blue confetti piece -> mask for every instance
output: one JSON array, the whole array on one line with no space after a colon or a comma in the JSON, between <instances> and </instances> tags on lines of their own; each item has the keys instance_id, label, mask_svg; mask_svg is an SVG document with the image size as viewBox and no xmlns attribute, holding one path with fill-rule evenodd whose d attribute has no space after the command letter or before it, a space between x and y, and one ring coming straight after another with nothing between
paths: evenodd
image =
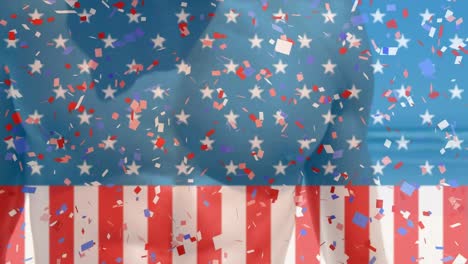
<instances>
[{"instance_id":1,"label":"blue confetti piece","mask_svg":"<svg viewBox=\"0 0 468 264\"><path fill-rule=\"evenodd\" d=\"M29 151L29 146L24 138L19 138L14 140L15 149L18 154L21 154Z\"/></svg>"},{"instance_id":2,"label":"blue confetti piece","mask_svg":"<svg viewBox=\"0 0 468 264\"><path fill-rule=\"evenodd\" d=\"M382 52L383 54L388 55L389 51L389 48L387 47L383 47Z\"/></svg>"},{"instance_id":3,"label":"blue confetti piece","mask_svg":"<svg viewBox=\"0 0 468 264\"><path fill-rule=\"evenodd\" d=\"M186 234L185 236L184 234L184 238L185 240L190 239L190 234Z\"/></svg>"},{"instance_id":4,"label":"blue confetti piece","mask_svg":"<svg viewBox=\"0 0 468 264\"><path fill-rule=\"evenodd\" d=\"M386 9L388 11L396 11L396 5L394 4L387 4Z\"/></svg>"},{"instance_id":5,"label":"blue confetti piece","mask_svg":"<svg viewBox=\"0 0 468 264\"><path fill-rule=\"evenodd\" d=\"M246 76L250 76L255 73L255 69L251 68L253 67L247 67L249 68L245 68L244 72Z\"/></svg>"},{"instance_id":6,"label":"blue confetti piece","mask_svg":"<svg viewBox=\"0 0 468 264\"><path fill-rule=\"evenodd\" d=\"M417 189L414 186L405 181L401 184L400 188L400 192L401 191L407 195L410 196L412 196L413 192Z\"/></svg>"},{"instance_id":7,"label":"blue confetti piece","mask_svg":"<svg viewBox=\"0 0 468 264\"><path fill-rule=\"evenodd\" d=\"M367 14L363 14L359 16L353 16L351 19L351 23L352 21L353 26L356 26L364 24L368 22L369 20Z\"/></svg>"},{"instance_id":8,"label":"blue confetti piece","mask_svg":"<svg viewBox=\"0 0 468 264\"><path fill-rule=\"evenodd\" d=\"M362 214L358 212L356 212L353 217L353 218L352 222L357 225L361 227L362 228L366 228L367 225L369 221L369 218Z\"/></svg>"},{"instance_id":9,"label":"blue confetti piece","mask_svg":"<svg viewBox=\"0 0 468 264\"><path fill-rule=\"evenodd\" d=\"M441 259L442 262L448 262L453 260L455 258L451 256L447 256Z\"/></svg>"},{"instance_id":10,"label":"blue confetti piece","mask_svg":"<svg viewBox=\"0 0 468 264\"><path fill-rule=\"evenodd\" d=\"M307 231L305 229L301 229L300 234L302 236L306 236L307 235Z\"/></svg>"},{"instance_id":11,"label":"blue confetti piece","mask_svg":"<svg viewBox=\"0 0 468 264\"><path fill-rule=\"evenodd\" d=\"M282 28L276 25L277 24L272 24L272 29L278 32L283 33L283 32Z\"/></svg>"},{"instance_id":12,"label":"blue confetti piece","mask_svg":"<svg viewBox=\"0 0 468 264\"><path fill-rule=\"evenodd\" d=\"M252 199L255 199L257 193L257 189L254 189L252 192L251 197L252 195Z\"/></svg>"},{"instance_id":13,"label":"blue confetti piece","mask_svg":"<svg viewBox=\"0 0 468 264\"><path fill-rule=\"evenodd\" d=\"M57 210L56 211L56 215L60 215L61 213L65 213L68 209L67 205L65 204L64 204Z\"/></svg>"},{"instance_id":14,"label":"blue confetti piece","mask_svg":"<svg viewBox=\"0 0 468 264\"><path fill-rule=\"evenodd\" d=\"M87 242L82 244L81 247L81 252L85 251L89 249L95 245L93 244L95 244L93 240L91 240Z\"/></svg>"},{"instance_id":15,"label":"blue confetti piece","mask_svg":"<svg viewBox=\"0 0 468 264\"><path fill-rule=\"evenodd\" d=\"M146 216L147 218L151 216L150 210L146 209L144 211L145 218Z\"/></svg>"},{"instance_id":16,"label":"blue confetti piece","mask_svg":"<svg viewBox=\"0 0 468 264\"><path fill-rule=\"evenodd\" d=\"M25 193L35 193L36 189L36 187L29 186L25 186L22 188L22 192Z\"/></svg>"},{"instance_id":17,"label":"blue confetti piece","mask_svg":"<svg viewBox=\"0 0 468 264\"><path fill-rule=\"evenodd\" d=\"M398 227L398 233L403 236L407 234L407 230L404 228L400 227L399 229Z\"/></svg>"},{"instance_id":18,"label":"blue confetti piece","mask_svg":"<svg viewBox=\"0 0 468 264\"><path fill-rule=\"evenodd\" d=\"M431 60L427 58L418 65L422 73L425 77L432 77L435 72L435 64L433 64Z\"/></svg>"}]
</instances>

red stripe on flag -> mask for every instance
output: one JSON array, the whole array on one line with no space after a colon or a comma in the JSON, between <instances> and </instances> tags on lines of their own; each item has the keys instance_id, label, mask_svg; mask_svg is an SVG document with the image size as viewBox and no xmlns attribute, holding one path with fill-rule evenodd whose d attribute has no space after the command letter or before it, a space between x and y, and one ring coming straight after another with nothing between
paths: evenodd
<instances>
[{"instance_id":1,"label":"red stripe on flag","mask_svg":"<svg viewBox=\"0 0 468 264\"><path fill-rule=\"evenodd\" d=\"M74 210L74 188L66 186L49 186L49 208L50 212L49 227L49 246L50 264L61 263L73 264L74 260L74 220L73 216Z\"/></svg>"},{"instance_id":2,"label":"red stripe on flag","mask_svg":"<svg viewBox=\"0 0 468 264\"><path fill-rule=\"evenodd\" d=\"M213 241L213 237L220 235L222 231L221 224L222 220L221 213L222 212L220 186L206 186L197 188L197 223L198 227L197 230L201 232L202 239L197 243L197 263L215 263L215 259L221 264L221 249L215 250Z\"/></svg>"},{"instance_id":3,"label":"red stripe on flag","mask_svg":"<svg viewBox=\"0 0 468 264\"><path fill-rule=\"evenodd\" d=\"M320 210L320 186L296 186L296 198L295 196L296 205L302 208L303 217L296 217L296 263L321 263L315 256L320 255Z\"/></svg>"},{"instance_id":4,"label":"red stripe on flag","mask_svg":"<svg viewBox=\"0 0 468 264\"><path fill-rule=\"evenodd\" d=\"M351 186L349 189L349 196L345 196L345 253L349 258L347 264L360 264L369 262L369 251L370 247L369 236L369 186Z\"/></svg>"},{"instance_id":5,"label":"red stripe on flag","mask_svg":"<svg viewBox=\"0 0 468 264\"><path fill-rule=\"evenodd\" d=\"M455 259L459 253L465 258L468 258L468 188L467 186L453 188L449 187L444 187L443 213L444 217L443 223L444 227L443 234L444 232L444 257L452 256Z\"/></svg>"},{"instance_id":6,"label":"red stripe on flag","mask_svg":"<svg viewBox=\"0 0 468 264\"><path fill-rule=\"evenodd\" d=\"M395 186L394 193L394 206L393 210L394 214L394 259L395 263L414 263L419 255L418 244L415 242L418 241L419 234L418 221L419 223L418 210L418 190L415 190L410 197L407 193L403 192L399 186ZM405 218L408 213L410 213L407 220Z\"/></svg>"},{"instance_id":7,"label":"red stripe on flag","mask_svg":"<svg viewBox=\"0 0 468 264\"><path fill-rule=\"evenodd\" d=\"M118 263L119 259L123 263L123 191L122 186L114 186L110 187L104 186L99 186L99 263Z\"/></svg>"},{"instance_id":8,"label":"red stripe on flag","mask_svg":"<svg viewBox=\"0 0 468 264\"><path fill-rule=\"evenodd\" d=\"M153 216L148 219L148 264L154 264L159 262L167 264L172 264L172 190L172 186L161 186L158 195L155 190L155 186L148 186L148 206L150 211L153 212Z\"/></svg>"},{"instance_id":9,"label":"red stripe on flag","mask_svg":"<svg viewBox=\"0 0 468 264\"><path fill-rule=\"evenodd\" d=\"M24 232L21 228L24 222L24 212L20 214L19 210L24 207L24 195L21 190L21 187L0 186L0 200L2 204L0 208L0 263L8 263L9 260L12 263L24 263L24 240L23 236Z\"/></svg>"},{"instance_id":10,"label":"red stripe on flag","mask_svg":"<svg viewBox=\"0 0 468 264\"><path fill-rule=\"evenodd\" d=\"M247 264L271 263L271 209L270 192L271 188L267 186L247 186L246 191L246 219L246 240L247 238L246 245L247 254L246 256Z\"/></svg>"}]
</instances>

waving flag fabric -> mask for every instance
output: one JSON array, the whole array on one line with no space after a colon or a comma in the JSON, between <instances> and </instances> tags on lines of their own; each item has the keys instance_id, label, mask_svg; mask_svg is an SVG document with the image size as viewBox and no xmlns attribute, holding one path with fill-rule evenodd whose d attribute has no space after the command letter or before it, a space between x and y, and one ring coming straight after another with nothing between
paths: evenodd
<instances>
[{"instance_id":1,"label":"waving flag fabric","mask_svg":"<svg viewBox=\"0 0 468 264\"><path fill-rule=\"evenodd\" d=\"M79 1L75 0L11 1L0 2L0 31L3 41L0 47L0 136L3 142L0 148L0 262L49 264L88 263L253 263L446 263L465 264L468 257L466 150L463 145L466 132L463 59L467 52L463 19L466 3L442 1L425 6L401 2L293 0L217 0L213 1L125 0Z\"/></svg>"},{"instance_id":2,"label":"waving flag fabric","mask_svg":"<svg viewBox=\"0 0 468 264\"><path fill-rule=\"evenodd\" d=\"M462 209L466 207L467 188L443 188L435 186L424 186L416 190L405 187L381 186L361 186L348 189L344 187L292 186L271 187L259 186L242 186L232 187L208 186L201 187L189 186L169 187L165 186L61 187L27 186L29 191L24 194L26 202L24 214L14 210L7 213L21 220L13 233L7 253L7 259L13 263L113 263L409 263L413 262L430 263L465 263L466 259L462 253L468 251L467 218ZM20 194L19 188L2 188L3 194L16 192ZM33 216L41 218L33 221ZM2 209L3 215L8 210Z\"/></svg>"}]
</instances>

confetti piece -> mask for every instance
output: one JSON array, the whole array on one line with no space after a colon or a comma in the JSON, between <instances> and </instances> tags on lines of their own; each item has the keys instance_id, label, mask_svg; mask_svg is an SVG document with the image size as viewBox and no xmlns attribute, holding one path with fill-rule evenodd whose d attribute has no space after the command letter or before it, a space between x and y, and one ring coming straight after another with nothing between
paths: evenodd
<instances>
[{"instance_id":1,"label":"confetti piece","mask_svg":"<svg viewBox=\"0 0 468 264\"><path fill-rule=\"evenodd\" d=\"M275 51L279 53L285 54L286 55L290 55L290 54L292 47L292 43L288 41L280 39L277 39L276 42L275 47Z\"/></svg>"},{"instance_id":2,"label":"confetti piece","mask_svg":"<svg viewBox=\"0 0 468 264\"><path fill-rule=\"evenodd\" d=\"M352 222L362 228L366 228L367 225L369 221L369 218L359 212L355 212L354 216L353 217Z\"/></svg>"},{"instance_id":3,"label":"confetti piece","mask_svg":"<svg viewBox=\"0 0 468 264\"><path fill-rule=\"evenodd\" d=\"M89 241L81 245L81 252L85 251L91 248L95 245L95 242L92 240Z\"/></svg>"}]
</instances>

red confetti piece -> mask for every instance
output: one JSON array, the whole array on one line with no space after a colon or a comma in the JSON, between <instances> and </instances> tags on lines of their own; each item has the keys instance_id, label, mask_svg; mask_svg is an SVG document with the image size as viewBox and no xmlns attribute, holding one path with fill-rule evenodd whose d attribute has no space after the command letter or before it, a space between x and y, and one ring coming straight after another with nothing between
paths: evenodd
<instances>
[{"instance_id":1,"label":"red confetti piece","mask_svg":"<svg viewBox=\"0 0 468 264\"><path fill-rule=\"evenodd\" d=\"M342 97L346 99L352 94L352 92L348 90L346 90L342 93Z\"/></svg>"},{"instance_id":2,"label":"red confetti piece","mask_svg":"<svg viewBox=\"0 0 468 264\"><path fill-rule=\"evenodd\" d=\"M383 208L383 200L377 199L376 202L376 208Z\"/></svg>"},{"instance_id":3,"label":"red confetti piece","mask_svg":"<svg viewBox=\"0 0 468 264\"><path fill-rule=\"evenodd\" d=\"M240 79L244 80L246 77L246 75L244 73L244 68L242 66L238 66L240 67L236 70L236 74Z\"/></svg>"},{"instance_id":4,"label":"red confetti piece","mask_svg":"<svg viewBox=\"0 0 468 264\"><path fill-rule=\"evenodd\" d=\"M213 33L213 38L216 39L225 39L227 36L224 34L216 32Z\"/></svg>"},{"instance_id":5,"label":"red confetti piece","mask_svg":"<svg viewBox=\"0 0 468 264\"><path fill-rule=\"evenodd\" d=\"M181 37L185 37L189 35L190 33L188 29L188 24L184 22L180 23L178 25L179 30L181 34Z\"/></svg>"},{"instance_id":6,"label":"red confetti piece","mask_svg":"<svg viewBox=\"0 0 468 264\"><path fill-rule=\"evenodd\" d=\"M209 137L215 133L215 129L213 129L209 130L206 134L206 137Z\"/></svg>"},{"instance_id":7,"label":"red confetti piece","mask_svg":"<svg viewBox=\"0 0 468 264\"><path fill-rule=\"evenodd\" d=\"M278 189L271 189L269 193L270 195L271 202L273 203L278 199L279 191Z\"/></svg>"},{"instance_id":8,"label":"red confetti piece","mask_svg":"<svg viewBox=\"0 0 468 264\"><path fill-rule=\"evenodd\" d=\"M141 192L142 188L139 186L137 186L134 190L135 193L138 194Z\"/></svg>"},{"instance_id":9,"label":"red confetti piece","mask_svg":"<svg viewBox=\"0 0 468 264\"><path fill-rule=\"evenodd\" d=\"M397 163L394 167L394 169L398 169L402 167L403 165L403 161L402 163L401 161Z\"/></svg>"},{"instance_id":10,"label":"red confetti piece","mask_svg":"<svg viewBox=\"0 0 468 264\"><path fill-rule=\"evenodd\" d=\"M312 167L311 170L315 173L320 173L320 168L314 167Z\"/></svg>"},{"instance_id":11,"label":"red confetti piece","mask_svg":"<svg viewBox=\"0 0 468 264\"><path fill-rule=\"evenodd\" d=\"M418 227L419 225L420 229L424 229L425 227L423 223L421 222L423 221L419 221L418 223Z\"/></svg>"},{"instance_id":12,"label":"red confetti piece","mask_svg":"<svg viewBox=\"0 0 468 264\"><path fill-rule=\"evenodd\" d=\"M323 144L319 144L321 145L317 148L317 154L321 154L321 153L324 149L324 148Z\"/></svg>"},{"instance_id":13,"label":"red confetti piece","mask_svg":"<svg viewBox=\"0 0 468 264\"><path fill-rule=\"evenodd\" d=\"M62 149L64 146L65 141L64 138L61 138L57 140L57 144L60 149Z\"/></svg>"},{"instance_id":14,"label":"red confetti piece","mask_svg":"<svg viewBox=\"0 0 468 264\"><path fill-rule=\"evenodd\" d=\"M389 28L398 28L397 25L396 20L394 19L387 21L386 25L388 29Z\"/></svg>"},{"instance_id":15,"label":"red confetti piece","mask_svg":"<svg viewBox=\"0 0 468 264\"><path fill-rule=\"evenodd\" d=\"M165 143L165 139L161 137L159 137L156 141L155 145L159 148L162 148L163 147Z\"/></svg>"},{"instance_id":16,"label":"red confetti piece","mask_svg":"<svg viewBox=\"0 0 468 264\"><path fill-rule=\"evenodd\" d=\"M347 48L346 47L342 47L339 49L339 53L342 55L347 53Z\"/></svg>"},{"instance_id":17,"label":"red confetti piece","mask_svg":"<svg viewBox=\"0 0 468 264\"><path fill-rule=\"evenodd\" d=\"M78 103L73 101L69 103L68 107L68 111L71 112L76 108L77 104Z\"/></svg>"},{"instance_id":18,"label":"red confetti piece","mask_svg":"<svg viewBox=\"0 0 468 264\"><path fill-rule=\"evenodd\" d=\"M297 121L295 122L296 126L297 126L302 129L304 129L303 123L302 125L299 121Z\"/></svg>"},{"instance_id":19,"label":"red confetti piece","mask_svg":"<svg viewBox=\"0 0 468 264\"><path fill-rule=\"evenodd\" d=\"M177 251L179 256L182 255L186 254L185 253L185 249L183 245L179 245L181 246L177 246Z\"/></svg>"},{"instance_id":20,"label":"red confetti piece","mask_svg":"<svg viewBox=\"0 0 468 264\"><path fill-rule=\"evenodd\" d=\"M402 12L403 13L403 17L406 18L409 16L408 9L406 8L404 8Z\"/></svg>"},{"instance_id":21,"label":"red confetti piece","mask_svg":"<svg viewBox=\"0 0 468 264\"><path fill-rule=\"evenodd\" d=\"M14 112L12 115L12 119L15 124L19 124L23 121L22 120L21 116L19 112Z\"/></svg>"},{"instance_id":22,"label":"red confetti piece","mask_svg":"<svg viewBox=\"0 0 468 264\"><path fill-rule=\"evenodd\" d=\"M120 1L112 5L115 7L119 9L123 9L125 5L126 4L122 1Z\"/></svg>"},{"instance_id":23,"label":"red confetti piece","mask_svg":"<svg viewBox=\"0 0 468 264\"><path fill-rule=\"evenodd\" d=\"M434 99L438 97L439 96L439 92L435 91L434 91L430 93L429 96L431 99Z\"/></svg>"},{"instance_id":24,"label":"red confetti piece","mask_svg":"<svg viewBox=\"0 0 468 264\"><path fill-rule=\"evenodd\" d=\"M42 25L43 24L43 20L41 19L31 19L31 23L34 25Z\"/></svg>"}]
</instances>

